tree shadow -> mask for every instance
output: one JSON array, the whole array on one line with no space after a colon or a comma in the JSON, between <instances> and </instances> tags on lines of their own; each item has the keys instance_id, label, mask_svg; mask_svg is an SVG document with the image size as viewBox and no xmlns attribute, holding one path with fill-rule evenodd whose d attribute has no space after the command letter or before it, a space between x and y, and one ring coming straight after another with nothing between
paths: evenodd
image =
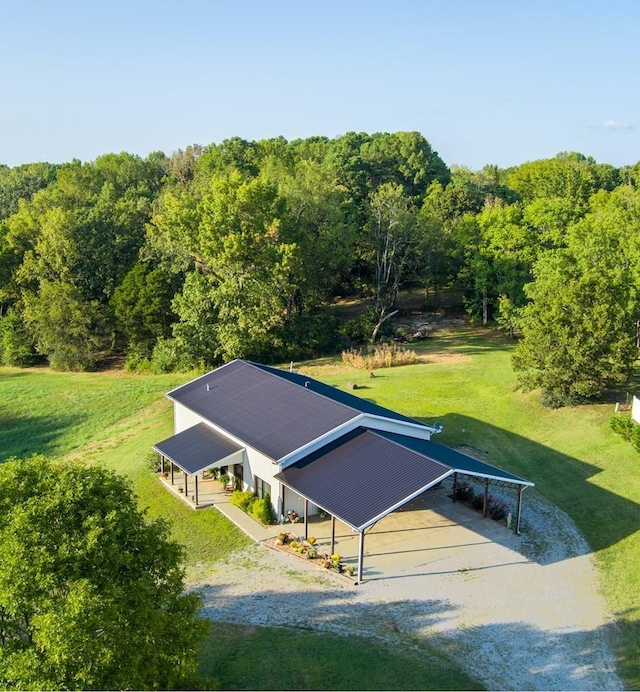
<instances>
[{"instance_id":1,"label":"tree shadow","mask_svg":"<svg viewBox=\"0 0 640 692\"><path fill-rule=\"evenodd\" d=\"M601 472L601 468L480 420L459 414L447 414L437 419L443 424L444 432L433 440L455 448L464 430L464 439L485 452L481 460L516 474L536 484L537 491L542 493L549 501L559 506L572 519L576 522L592 550L597 551L611 546L640 530L640 505L635 502L599 486L591 480ZM526 512L527 500L527 490L524 494L523 512ZM433 422L425 418L416 418L425 422Z\"/></svg>"},{"instance_id":2,"label":"tree shadow","mask_svg":"<svg viewBox=\"0 0 640 692\"><path fill-rule=\"evenodd\" d=\"M610 654L618 637L615 625L606 624L591 630L574 630L557 626L545 630L524 621L510 621L508 603L501 622L477 624L468 619L466 609L440 598L410 598L385 602L374 592L365 601L356 590L332 588L289 591L285 588L263 588L239 598L232 578L228 585L203 586L199 589L203 597L203 615L215 621L244 625L274 626L317 630L347 636L367 636L383 641L398 652L411 650L419 652L421 647L434 647L444 656L491 689L532 689L555 690L620 689L621 685L614 669L614 659ZM625 667L629 661L619 660Z\"/></svg>"},{"instance_id":3,"label":"tree shadow","mask_svg":"<svg viewBox=\"0 0 640 692\"><path fill-rule=\"evenodd\" d=\"M20 416L12 412L5 406L0 406L0 437L2 444L0 451L0 463L11 457L24 458L37 453L52 454L57 451L57 442L69 428L79 425L86 418L79 412L74 414L60 413L53 413L43 416L36 415Z\"/></svg>"}]
</instances>

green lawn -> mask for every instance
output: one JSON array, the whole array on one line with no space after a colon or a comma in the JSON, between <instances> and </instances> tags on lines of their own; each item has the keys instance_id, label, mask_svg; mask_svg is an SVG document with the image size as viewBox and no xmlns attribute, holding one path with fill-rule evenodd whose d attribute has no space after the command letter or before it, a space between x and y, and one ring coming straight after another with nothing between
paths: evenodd
<instances>
[{"instance_id":1,"label":"green lawn","mask_svg":"<svg viewBox=\"0 0 640 692\"><path fill-rule=\"evenodd\" d=\"M479 683L462 674L443 656L428 647L420 647L418 643L404 647L400 646L392 648L373 639L354 637L344 637L288 628L260 628L212 623L210 638L212 645L201 658L201 669L204 674L217 680L220 689L229 690L458 690L482 689Z\"/></svg>"},{"instance_id":2,"label":"green lawn","mask_svg":"<svg viewBox=\"0 0 640 692\"><path fill-rule=\"evenodd\" d=\"M618 620L617 663L628 688L640 689L640 661L636 655L640 644L640 576L640 459L632 448L608 428L614 404L551 410L541 407L535 395L515 391L515 379L510 367L511 343L490 332L467 330L425 341L419 351L429 362L377 372L374 379L331 358L299 365L303 372L343 388L349 380L363 386L355 393L424 421L443 423L445 432L436 440L449 445L469 444L488 453L491 461L536 483L536 489L573 517L594 550L602 577L602 590ZM39 451L55 456L78 455L90 462L102 462L130 477L143 505L149 508L150 515L170 517L175 537L186 547L187 566L196 575L248 541L214 511L193 512L167 493L159 493L155 480L146 470L144 460L152 443L172 434L171 409L162 394L189 376L138 376L115 373L83 374L53 373L45 369L20 370L0 368L0 430L2 458ZM279 642L278 650L286 662L291 641L302 641L308 634L282 629L275 632L258 629L239 633L239 638L254 642L251 649L268 656L272 642ZM344 648L356 663L361 640L322 636L321 641L336 649L329 659L339 661L338 652ZM315 670L315 664L304 667L304 657L296 658L291 647L291 671ZM447 687L434 668L432 677L419 683L421 687ZM301 678L287 675L274 687L302 687ZM366 688L391 687L385 676L367 680ZM363 679L371 665L355 663L355 680ZM311 688L324 689L324 677L312 676ZM209 656L219 647L214 636L206 647ZM473 681L451 683L455 688L473 686ZM397 683L408 690L412 685L408 678ZM259 681L252 677L247 687L259 687ZM241 661L228 666L230 671L239 670ZM222 686L232 686L218 671Z\"/></svg>"}]
</instances>

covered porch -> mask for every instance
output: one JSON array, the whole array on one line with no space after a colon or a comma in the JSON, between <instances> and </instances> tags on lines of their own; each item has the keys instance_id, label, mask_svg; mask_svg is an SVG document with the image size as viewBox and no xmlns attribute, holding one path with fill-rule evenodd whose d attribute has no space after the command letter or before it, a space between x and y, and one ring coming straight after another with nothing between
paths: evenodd
<instances>
[{"instance_id":1,"label":"covered porch","mask_svg":"<svg viewBox=\"0 0 640 692\"><path fill-rule=\"evenodd\" d=\"M160 455L160 477L166 487L192 507L198 509L213 505L216 499L227 490L213 477L212 469L227 467L241 473L244 463L244 448L238 445L202 422L155 445L153 449Z\"/></svg>"}]
</instances>

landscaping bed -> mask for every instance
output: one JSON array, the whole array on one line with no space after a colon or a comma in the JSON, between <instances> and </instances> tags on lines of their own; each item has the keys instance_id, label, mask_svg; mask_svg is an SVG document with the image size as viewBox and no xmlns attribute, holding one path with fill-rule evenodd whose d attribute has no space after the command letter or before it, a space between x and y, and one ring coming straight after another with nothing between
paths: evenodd
<instances>
[{"instance_id":1,"label":"landscaping bed","mask_svg":"<svg viewBox=\"0 0 640 692\"><path fill-rule=\"evenodd\" d=\"M315 537L311 536L307 538L298 537L288 531L279 534L274 538L266 540L265 544L272 548L291 555L297 558L308 562L327 572L332 573L341 577L351 584L357 584L356 568L351 565L344 565L341 556L336 553L321 552L317 549Z\"/></svg>"}]
</instances>

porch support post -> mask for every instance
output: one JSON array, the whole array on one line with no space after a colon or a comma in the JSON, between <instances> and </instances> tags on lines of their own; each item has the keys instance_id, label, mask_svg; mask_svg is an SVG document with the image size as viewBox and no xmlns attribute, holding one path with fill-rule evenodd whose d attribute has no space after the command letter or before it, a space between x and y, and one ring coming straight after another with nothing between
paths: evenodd
<instances>
[{"instance_id":1,"label":"porch support post","mask_svg":"<svg viewBox=\"0 0 640 692\"><path fill-rule=\"evenodd\" d=\"M522 494L525 486L519 485L518 488L517 506L516 513L516 522L514 532L515 530L516 536L520 534L521 506L522 504Z\"/></svg>"},{"instance_id":2,"label":"porch support post","mask_svg":"<svg viewBox=\"0 0 640 692\"><path fill-rule=\"evenodd\" d=\"M458 480L458 473L454 471L453 478L453 492L452 499L455 504L456 501L457 486Z\"/></svg>"},{"instance_id":3,"label":"porch support post","mask_svg":"<svg viewBox=\"0 0 640 692\"><path fill-rule=\"evenodd\" d=\"M309 503L307 498L305 498L304 511L304 532L305 540L309 539L308 538L308 511Z\"/></svg>"},{"instance_id":4,"label":"porch support post","mask_svg":"<svg viewBox=\"0 0 640 692\"><path fill-rule=\"evenodd\" d=\"M359 540L358 568L358 583L362 582L363 576L363 570L364 548L364 530L360 531Z\"/></svg>"},{"instance_id":5,"label":"porch support post","mask_svg":"<svg viewBox=\"0 0 640 692\"><path fill-rule=\"evenodd\" d=\"M195 479L195 505L198 506L198 477L196 474Z\"/></svg>"},{"instance_id":6,"label":"porch support post","mask_svg":"<svg viewBox=\"0 0 640 692\"><path fill-rule=\"evenodd\" d=\"M336 516L332 515L331 524L331 554L334 554L335 542L335 517Z\"/></svg>"},{"instance_id":7,"label":"porch support post","mask_svg":"<svg viewBox=\"0 0 640 692\"><path fill-rule=\"evenodd\" d=\"M185 498L189 499L188 498L188 478L186 470L184 473L184 492Z\"/></svg>"},{"instance_id":8,"label":"porch support post","mask_svg":"<svg viewBox=\"0 0 640 692\"><path fill-rule=\"evenodd\" d=\"M281 485L281 501L282 505L281 510L281 515L283 523L286 519L285 514L286 511L285 506L285 494L286 488L287 487L282 484Z\"/></svg>"},{"instance_id":9,"label":"porch support post","mask_svg":"<svg viewBox=\"0 0 640 692\"><path fill-rule=\"evenodd\" d=\"M172 461L171 463L171 481L172 487L174 484L174 465Z\"/></svg>"},{"instance_id":10,"label":"porch support post","mask_svg":"<svg viewBox=\"0 0 640 692\"><path fill-rule=\"evenodd\" d=\"M488 479L485 479L484 484L483 510L483 518L486 518L487 514L488 498L488 489L489 483Z\"/></svg>"},{"instance_id":11,"label":"porch support post","mask_svg":"<svg viewBox=\"0 0 640 692\"><path fill-rule=\"evenodd\" d=\"M161 461L161 473L164 474L165 464L165 458L163 454L160 455Z\"/></svg>"}]
</instances>

